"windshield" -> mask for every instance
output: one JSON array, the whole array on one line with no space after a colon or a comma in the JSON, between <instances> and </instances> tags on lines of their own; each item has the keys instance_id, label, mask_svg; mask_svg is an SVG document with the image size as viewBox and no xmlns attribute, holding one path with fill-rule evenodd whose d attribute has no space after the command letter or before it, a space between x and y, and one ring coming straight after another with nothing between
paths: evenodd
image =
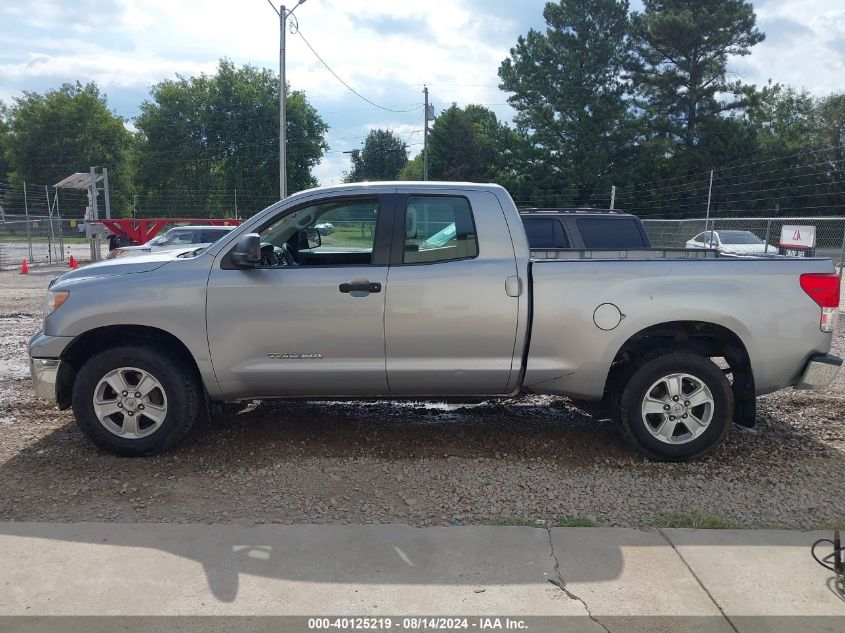
<instances>
[{"instance_id":1,"label":"windshield","mask_svg":"<svg viewBox=\"0 0 845 633\"><path fill-rule=\"evenodd\" d=\"M189 244L193 243L193 232L189 230L179 229L174 228L169 230L162 235L155 238L147 243L148 246L158 246L184 244Z\"/></svg>"},{"instance_id":2,"label":"windshield","mask_svg":"<svg viewBox=\"0 0 845 633\"><path fill-rule=\"evenodd\" d=\"M723 244L763 244L763 240L758 237L749 231L723 231L718 234L720 239Z\"/></svg>"}]
</instances>

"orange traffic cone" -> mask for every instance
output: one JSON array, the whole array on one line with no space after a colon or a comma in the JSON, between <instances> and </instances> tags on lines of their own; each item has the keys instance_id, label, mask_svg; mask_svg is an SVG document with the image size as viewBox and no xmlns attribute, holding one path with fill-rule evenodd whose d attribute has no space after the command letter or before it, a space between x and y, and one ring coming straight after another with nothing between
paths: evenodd
<instances>
[{"instance_id":1,"label":"orange traffic cone","mask_svg":"<svg viewBox=\"0 0 845 633\"><path fill-rule=\"evenodd\" d=\"M26 259L23 259L22 262L20 274L26 274L29 272L28 265Z\"/></svg>"},{"instance_id":2,"label":"orange traffic cone","mask_svg":"<svg viewBox=\"0 0 845 633\"><path fill-rule=\"evenodd\" d=\"M78 268L78 264L73 255L70 255L68 267L71 269L75 270Z\"/></svg>"}]
</instances>

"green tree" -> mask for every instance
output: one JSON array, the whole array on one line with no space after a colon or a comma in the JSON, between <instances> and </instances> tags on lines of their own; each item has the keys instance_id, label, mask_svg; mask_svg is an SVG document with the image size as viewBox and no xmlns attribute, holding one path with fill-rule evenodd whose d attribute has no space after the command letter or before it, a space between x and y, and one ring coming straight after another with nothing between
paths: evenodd
<instances>
[{"instance_id":1,"label":"green tree","mask_svg":"<svg viewBox=\"0 0 845 633\"><path fill-rule=\"evenodd\" d=\"M756 16L751 3L743 0L644 0L644 12L634 12L631 17L631 33L635 54L630 66L630 76L652 125L652 131L671 140L684 150L692 149L700 139L700 130L704 124L729 112L741 112L754 105L755 99L767 96L767 91L756 92L753 88L728 79L728 57L749 55L752 47L764 39L765 35L756 28Z\"/></svg>"},{"instance_id":2,"label":"green tree","mask_svg":"<svg viewBox=\"0 0 845 633\"><path fill-rule=\"evenodd\" d=\"M131 133L125 128L123 119L109 110L105 96L93 82L83 86L77 82L44 93L24 92L22 97L16 98L8 112L5 151L10 180L17 182L23 181L39 185L52 185L75 171L87 171L93 165L108 167L112 208L118 212L129 204L131 179L129 153L131 146ZM74 206L84 205L84 201L74 199Z\"/></svg>"},{"instance_id":3,"label":"green tree","mask_svg":"<svg viewBox=\"0 0 845 633\"><path fill-rule=\"evenodd\" d=\"M221 60L216 75L166 80L153 87L150 100L144 102L136 122L139 132L137 167L140 209L149 212L201 212L226 215L234 210L234 189L237 193L239 212L248 214L257 211L278 199L278 79L271 71L250 66L237 67L228 60ZM287 96L287 180L290 193L317 185L311 171L328 147L324 137L328 127L301 91L292 91Z\"/></svg>"},{"instance_id":4,"label":"green tree","mask_svg":"<svg viewBox=\"0 0 845 633\"><path fill-rule=\"evenodd\" d=\"M345 182L356 182L376 180L395 180L408 162L408 155L407 144L390 130L377 129L369 131L362 150L354 150L351 156L352 162L352 168L345 178Z\"/></svg>"},{"instance_id":5,"label":"green tree","mask_svg":"<svg viewBox=\"0 0 845 633\"><path fill-rule=\"evenodd\" d=\"M762 159L768 159L795 154L810 149L814 128L815 102L811 94L805 89L799 90L789 87L774 86L768 99L762 101L749 111L749 118L756 130Z\"/></svg>"},{"instance_id":6,"label":"green tree","mask_svg":"<svg viewBox=\"0 0 845 633\"><path fill-rule=\"evenodd\" d=\"M845 94L832 94L818 100L814 108L812 131L813 142L817 148L836 148L841 154L845 141Z\"/></svg>"},{"instance_id":7,"label":"green tree","mask_svg":"<svg viewBox=\"0 0 845 633\"><path fill-rule=\"evenodd\" d=\"M530 29L526 36L521 36L499 68L502 89L512 93L508 100L517 112L515 122L534 150L525 153L523 170L538 188L563 195L565 202L578 204L590 201L598 190L609 193L612 175L618 175L633 143L633 133L623 73L629 57L627 0L563 0L546 4L543 13L547 26L545 33Z\"/></svg>"},{"instance_id":8,"label":"green tree","mask_svg":"<svg viewBox=\"0 0 845 633\"><path fill-rule=\"evenodd\" d=\"M817 100L813 118L812 144L815 149L814 153L801 156L805 174L815 174L804 178L813 177L818 186L813 190L819 195L811 201L806 199L799 202L806 208L812 207L811 213L824 215L831 214L841 215L845 209L845 175L842 168L845 163L845 94L832 94ZM802 192L808 192L806 187Z\"/></svg>"},{"instance_id":9,"label":"green tree","mask_svg":"<svg viewBox=\"0 0 845 633\"><path fill-rule=\"evenodd\" d=\"M498 121L494 113L483 106L471 104L462 109L454 104L438 115L432 126L429 136L429 178L435 180L487 182L495 181L510 153L510 149L507 144L511 139L509 129Z\"/></svg>"},{"instance_id":10,"label":"green tree","mask_svg":"<svg viewBox=\"0 0 845 633\"><path fill-rule=\"evenodd\" d=\"M423 154L421 153L409 160L399 173L397 177L398 180L409 181L422 181L424 176Z\"/></svg>"}]
</instances>

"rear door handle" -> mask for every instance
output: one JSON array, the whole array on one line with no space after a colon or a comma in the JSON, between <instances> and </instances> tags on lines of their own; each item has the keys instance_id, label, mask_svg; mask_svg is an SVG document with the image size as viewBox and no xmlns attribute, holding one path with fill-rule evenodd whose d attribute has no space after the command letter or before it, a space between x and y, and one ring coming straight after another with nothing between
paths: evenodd
<instances>
[{"instance_id":1,"label":"rear door handle","mask_svg":"<svg viewBox=\"0 0 845 633\"><path fill-rule=\"evenodd\" d=\"M377 282L371 282L364 280L366 281L357 281L341 283L338 290L342 293L362 292L371 293L380 293L382 288L381 283Z\"/></svg>"}]
</instances>

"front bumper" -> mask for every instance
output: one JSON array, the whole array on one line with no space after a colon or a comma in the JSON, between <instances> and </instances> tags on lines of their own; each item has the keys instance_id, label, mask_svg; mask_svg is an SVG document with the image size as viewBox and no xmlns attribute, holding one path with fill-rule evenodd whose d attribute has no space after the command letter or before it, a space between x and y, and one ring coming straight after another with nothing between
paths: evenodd
<instances>
[{"instance_id":1,"label":"front bumper","mask_svg":"<svg viewBox=\"0 0 845 633\"><path fill-rule=\"evenodd\" d=\"M836 356L829 354L816 354L811 356L801 377L794 386L799 389L824 389L830 386L830 385L836 377L843 363L842 359Z\"/></svg>"},{"instance_id":2,"label":"front bumper","mask_svg":"<svg viewBox=\"0 0 845 633\"><path fill-rule=\"evenodd\" d=\"M60 363L59 359L66 348L74 339L70 337L49 336L38 330L31 338L28 349L30 358L30 371L35 391L40 398L52 403L56 403L58 399L56 389L56 384Z\"/></svg>"},{"instance_id":3,"label":"front bumper","mask_svg":"<svg viewBox=\"0 0 845 633\"><path fill-rule=\"evenodd\" d=\"M51 403L57 403L56 385L59 366L61 361L57 359L48 359L30 358L30 370L34 388L37 395L41 398Z\"/></svg>"}]
</instances>

